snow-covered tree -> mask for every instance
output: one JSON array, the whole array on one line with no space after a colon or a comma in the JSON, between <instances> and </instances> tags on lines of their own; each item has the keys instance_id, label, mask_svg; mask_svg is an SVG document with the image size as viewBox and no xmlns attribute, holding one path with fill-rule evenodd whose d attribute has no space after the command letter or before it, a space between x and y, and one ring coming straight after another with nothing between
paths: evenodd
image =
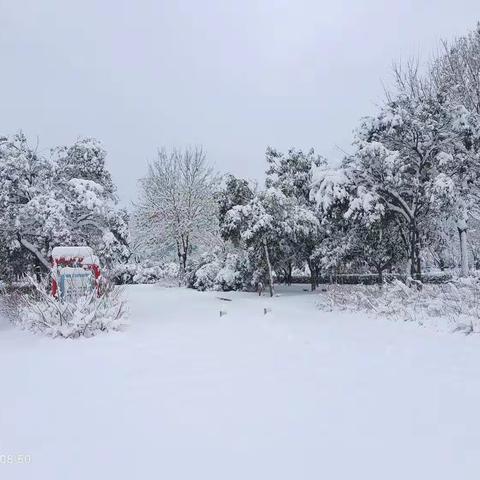
<instances>
[{"instance_id":1,"label":"snow-covered tree","mask_svg":"<svg viewBox=\"0 0 480 480\"><path fill-rule=\"evenodd\" d=\"M271 295L273 295L273 271L285 261L285 256L291 255L290 248L300 236L307 236L311 230L318 228L318 219L310 210L300 206L294 201L286 196L279 190L272 187L256 194L254 198L246 205L235 206L227 212L223 231L227 234L231 234L241 239L252 256L252 263L256 264L265 271Z\"/></svg>"},{"instance_id":2,"label":"snow-covered tree","mask_svg":"<svg viewBox=\"0 0 480 480\"><path fill-rule=\"evenodd\" d=\"M463 275L468 273L466 230L468 218L475 215L479 197L480 173L479 140L480 124L478 115L457 104L429 78L420 76L416 67L410 66L406 71L396 70L397 85L395 94L389 94L386 102L375 116L364 119L354 138L355 151L338 170L318 169L311 193L325 213L340 205L343 210L340 230L349 230L344 218L351 218L354 211L362 212L364 218L394 220L400 241L405 247L408 275L421 274L421 260L429 252L439 250L446 237L438 235L450 221L456 224L460 238L461 261Z\"/></svg>"},{"instance_id":3,"label":"snow-covered tree","mask_svg":"<svg viewBox=\"0 0 480 480\"><path fill-rule=\"evenodd\" d=\"M56 149L53 157L45 157L29 146L25 135L19 133L10 138L1 138L0 144L0 236L6 251L7 263L14 262L14 268L10 270L10 275L23 273L29 265L46 269L50 267L48 259L52 247L63 244L84 244L94 246L98 254L104 262L111 262L128 255L128 232L125 212L117 210L113 184L105 167L105 153L96 140L82 139L69 148ZM96 171L96 176L92 175L92 169ZM71 152L78 152L73 158Z\"/></svg>"},{"instance_id":4,"label":"snow-covered tree","mask_svg":"<svg viewBox=\"0 0 480 480\"><path fill-rule=\"evenodd\" d=\"M479 204L480 196L480 116L475 113L470 113L461 107L450 106L447 114L450 119L449 141L444 143L442 151L436 157L438 173L435 179L432 191L444 215L452 219L458 232L461 270L463 277L469 274L467 237L468 225L471 218L480 218L480 212Z\"/></svg>"},{"instance_id":5,"label":"snow-covered tree","mask_svg":"<svg viewBox=\"0 0 480 480\"><path fill-rule=\"evenodd\" d=\"M98 141L90 138L80 139L71 146L54 149L54 182L63 193L66 206L66 211L71 223L71 241L78 242L88 242L102 259L106 263L111 265L120 259L126 259L130 256L128 216L127 211L115 207L117 203L116 190L109 172L106 167L106 152Z\"/></svg>"},{"instance_id":6,"label":"snow-covered tree","mask_svg":"<svg viewBox=\"0 0 480 480\"><path fill-rule=\"evenodd\" d=\"M149 167L148 174L140 182L140 196L135 217L135 227L145 247L165 254L175 252L180 266L181 276L185 273L190 255L196 248L214 243L218 238L218 206L215 195L217 188L218 180L207 163L203 150L197 149L174 150L170 152L160 149L157 159Z\"/></svg>"},{"instance_id":7,"label":"snow-covered tree","mask_svg":"<svg viewBox=\"0 0 480 480\"><path fill-rule=\"evenodd\" d=\"M282 153L275 149L268 147L266 151L266 156L267 166L265 183L267 188L273 187L278 189L287 197L297 199L300 204L309 204L309 196L312 179L313 170L318 167L325 164L325 160L316 154L312 148L306 154L300 149L290 148L286 154Z\"/></svg>"},{"instance_id":8,"label":"snow-covered tree","mask_svg":"<svg viewBox=\"0 0 480 480\"><path fill-rule=\"evenodd\" d=\"M449 43L443 42L444 52L436 58L430 70L430 75L437 90L447 104L452 128L452 135L456 136L456 142L441 155L442 171L445 175L439 182L439 187L443 187L444 198L453 210L459 237L461 268L464 276L468 273L467 233L469 220L480 217L478 210L480 167L479 157L480 89L480 23L476 30Z\"/></svg>"},{"instance_id":9,"label":"snow-covered tree","mask_svg":"<svg viewBox=\"0 0 480 480\"><path fill-rule=\"evenodd\" d=\"M226 233L223 229L227 212L236 206L243 206L248 204L254 197L254 187L250 185L248 181L244 179L238 178L232 175L227 175L222 186L217 194L218 206L218 210L220 229L222 235L226 239L230 240L233 244L238 246L240 238L234 236L233 232Z\"/></svg>"},{"instance_id":10,"label":"snow-covered tree","mask_svg":"<svg viewBox=\"0 0 480 480\"><path fill-rule=\"evenodd\" d=\"M314 170L326 163L324 159L316 155L313 148L306 153L299 149L292 148L285 154L280 152L268 146L266 153L267 166L266 177L266 187L280 190L297 208L298 212L308 210L313 214L316 209L315 203L310 200L310 190L312 183ZM293 265L301 266L307 262L310 273L312 290L316 288L318 279L320 265L319 258L315 253L319 243L322 239L323 232L317 223L307 230L303 229L302 233L291 237L286 236L283 240L290 251L290 255L286 255L284 268L287 281L291 281Z\"/></svg>"},{"instance_id":11,"label":"snow-covered tree","mask_svg":"<svg viewBox=\"0 0 480 480\"><path fill-rule=\"evenodd\" d=\"M29 146L24 133L19 133L10 138L4 137L0 138L0 233L5 250L5 263L9 264L11 260L15 257L18 262L9 274L21 273L22 263L33 263L38 267L42 265L47 268L49 263L45 257L46 251L42 255L40 242L31 242L32 238L36 232L26 231L23 221L30 220L28 210L32 213L32 206L42 207L46 211L51 205L51 193L44 187L49 184L52 173L52 166L33 149Z\"/></svg>"},{"instance_id":12,"label":"snow-covered tree","mask_svg":"<svg viewBox=\"0 0 480 480\"><path fill-rule=\"evenodd\" d=\"M431 221L431 217L439 207L437 194L442 154L456 147L457 140L448 111L430 83L420 78L416 70L411 69L404 75L398 74L398 92L394 97L390 97L385 105L376 116L365 120L357 133L355 141L356 149L354 155L346 160L344 167L350 171L349 177L354 179L356 184L376 196L384 209L396 215L397 222L408 242L407 252L410 273L419 275L421 271L421 251L429 241Z\"/></svg>"},{"instance_id":13,"label":"snow-covered tree","mask_svg":"<svg viewBox=\"0 0 480 480\"><path fill-rule=\"evenodd\" d=\"M442 41L444 52L436 57L432 65L430 72L431 77L436 85L437 89L445 94L458 105L463 105L468 111L480 114L480 21L476 29L466 35L458 37L452 42Z\"/></svg>"},{"instance_id":14,"label":"snow-covered tree","mask_svg":"<svg viewBox=\"0 0 480 480\"><path fill-rule=\"evenodd\" d=\"M317 244L316 256L320 258L323 266L329 268L338 266L347 256L351 256L351 252L356 249L356 244L359 240L358 227L366 227L381 220L385 210L377 194L361 184L357 184L354 171L345 167L332 168L324 164L315 170L310 195L311 200L316 202L324 233L323 239Z\"/></svg>"}]
</instances>

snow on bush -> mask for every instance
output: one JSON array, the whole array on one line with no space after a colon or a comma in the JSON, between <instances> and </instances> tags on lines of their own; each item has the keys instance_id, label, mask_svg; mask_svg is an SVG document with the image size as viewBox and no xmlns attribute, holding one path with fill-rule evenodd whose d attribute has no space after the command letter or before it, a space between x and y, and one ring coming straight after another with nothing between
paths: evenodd
<instances>
[{"instance_id":1,"label":"snow on bush","mask_svg":"<svg viewBox=\"0 0 480 480\"><path fill-rule=\"evenodd\" d=\"M117 265L113 270L111 277L116 284L153 284L165 279L178 279L179 269L178 264L172 262L161 264L146 262L144 263L130 263Z\"/></svg>"},{"instance_id":2,"label":"snow on bush","mask_svg":"<svg viewBox=\"0 0 480 480\"><path fill-rule=\"evenodd\" d=\"M452 281L444 284L423 284L419 282L415 282L409 287L397 279L388 283L381 289L376 286L351 286L333 285L328 287L325 298L319 305L321 309L329 311L335 309L362 311L369 311L380 317L393 319L399 321L411 321L426 327L442 331L461 331L465 333L480 333L480 281L474 277Z\"/></svg>"},{"instance_id":3,"label":"snow on bush","mask_svg":"<svg viewBox=\"0 0 480 480\"><path fill-rule=\"evenodd\" d=\"M31 293L14 293L6 297L3 308L8 317L18 326L36 333L40 333L54 338L58 337L65 338L91 337L100 332L104 332L121 330L126 320L126 311L121 289L112 285L105 285L100 295L95 291L71 301L60 301L51 296L46 283L39 283L29 280L33 288Z\"/></svg>"},{"instance_id":4,"label":"snow on bush","mask_svg":"<svg viewBox=\"0 0 480 480\"><path fill-rule=\"evenodd\" d=\"M232 290L242 290L249 287L251 283L251 275L247 256L241 252L227 252L217 249L212 252L202 255L197 261L192 264L187 276L187 282L188 286L202 291L207 290L227 291Z\"/></svg>"}]
</instances>

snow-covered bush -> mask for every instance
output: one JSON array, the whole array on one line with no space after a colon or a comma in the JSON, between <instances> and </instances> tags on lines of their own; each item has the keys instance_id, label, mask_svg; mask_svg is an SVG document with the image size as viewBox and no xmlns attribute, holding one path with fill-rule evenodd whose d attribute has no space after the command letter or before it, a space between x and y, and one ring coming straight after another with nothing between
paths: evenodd
<instances>
[{"instance_id":1,"label":"snow-covered bush","mask_svg":"<svg viewBox=\"0 0 480 480\"><path fill-rule=\"evenodd\" d=\"M179 268L178 264L172 262L159 264L150 262L146 262L142 263L130 263L117 265L113 270L110 276L115 284L152 284L160 282L161 280L168 279L172 280L178 278Z\"/></svg>"},{"instance_id":2,"label":"snow-covered bush","mask_svg":"<svg viewBox=\"0 0 480 480\"><path fill-rule=\"evenodd\" d=\"M232 290L243 290L248 288L252 285L251 281L252 275L250 271L248 257L242 252L238 251L226 253L218 248L212 252L202 255L197 261L193 262L187 276L187 283L189 287L204 291L209 290L227 291Z\"/></svg>"},{"instance_id":3,"label":"snow-covered bush","mask_svg":"<svg viewBox=\"0 0 480 480\"><path fill-rule=\"evenodd\" d=\"M211 261L206 263L201 266L194 272L191 284L192 287L199 290L216 290L216 277L221 268L221 259L216 258Z\"/></svg>"},{"instance_id":4,"label":"snow-covered bush","mask_svg":"<svg viewBox=\"0 0 480 480\"><path fill-rule=\"evenodd\" d=\"M66 338L91 337L100 332L114 331L122 329L126 320L126 310L121 288L108 284L104 285L100 295L95 291L71 301L59 301L50 295L47 284L29 280L34 289L31 294L13 293L5 297L2 308L7 317L15 324L34 333L41 333L47 336Z\"/></svg>"},{"instance_id":5,"label":"snow-covered bush","mask_svg":"<svg viewBox=\"0 0 480 480\"><path fill-rule=\"evenodd\" d=\"M357 285L353 286L332 285L328 287L324 298L319 305L322 310L331 310L335 309L371 312L379 317L393 319L399 321L411 321L423 326L444 331L461 331L467 333L480 332L480 283L478 279L472 278L454 280L444 284L423 284L417 281L410 287L398 280L394 280L380 289L376 286Z\"/></svg>"},{"instance_id":6,"label":"snow-covered bush","mask_svg":"<svg viewBox=\"0 0 480 480\"><path fill-rule=\"evenodd\" d=\"M231 290L242 290L252 286L250 264L248 258L244 255L237 253L228 253L226 256L222 266L216 276L216 284L222 291Z\"/></svg>"}]
</instances>

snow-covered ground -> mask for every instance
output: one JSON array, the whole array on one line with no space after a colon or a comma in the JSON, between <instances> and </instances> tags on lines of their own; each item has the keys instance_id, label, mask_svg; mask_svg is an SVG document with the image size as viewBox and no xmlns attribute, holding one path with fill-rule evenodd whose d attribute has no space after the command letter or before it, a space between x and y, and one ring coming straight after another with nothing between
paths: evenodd
<instances>
[{"instance_id":1,"label":"snow-covered ground","mask_svg":"<svg viewBox=\"0 0 480 480\"><path fill-rule=\"evenodd\" d=\"M0 455L31 455L30 465L0 465L0 479L72 480L123 479L273 479L478 479L480 470L480 339L474 335L439 334L411 325L370 318L358 314L321 311L315 307L319 297L294 286L273 299L242 293L200 293L192 290L135 285L127 289L131 323L126 331L83 340L52 340L22 332L0 321ZM230 303L217 297L231 298Z\"/></svg>"}]
</instances>

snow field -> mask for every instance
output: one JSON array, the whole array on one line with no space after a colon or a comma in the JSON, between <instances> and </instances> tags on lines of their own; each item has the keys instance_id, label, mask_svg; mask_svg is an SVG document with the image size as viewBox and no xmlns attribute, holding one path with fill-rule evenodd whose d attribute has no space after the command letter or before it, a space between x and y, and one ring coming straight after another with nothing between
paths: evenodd
<instances>
[{"instance_id":1,"label":"snow field","mask_svg":"<svg viewBox=\"0 0 480 480\"><path fill-rule=\"evenodd\" d=\"M480 462L477 452L480 445L480 344L477 337L435 333L407 324L394 323L347 312L321 312L316 305L323 295L304 292L298 286L283 290L273 299L248 293L201 292L150 285L127 287L131 324L124 332L77 340L53 340L29 334L0 323L0 360L2 367L0 414L0 454L31 455L30 465L0 465L0 479L124 479L137 478L200 479L372 479L477 478ZM231 298L230 303L217 297Z\"/></svg>"}]
</instances>

